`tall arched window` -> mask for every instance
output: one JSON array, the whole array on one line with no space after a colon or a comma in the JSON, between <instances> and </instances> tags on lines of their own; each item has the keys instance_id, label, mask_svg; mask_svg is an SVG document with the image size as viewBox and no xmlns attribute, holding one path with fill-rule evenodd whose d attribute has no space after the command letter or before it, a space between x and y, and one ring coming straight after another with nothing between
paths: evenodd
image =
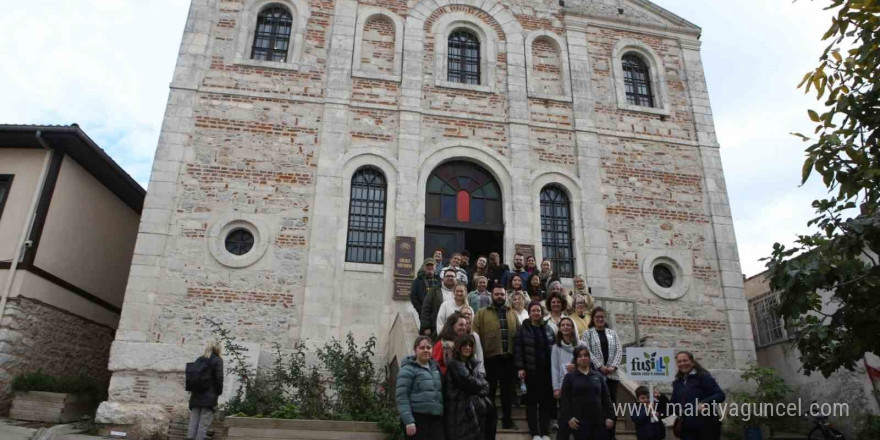
<instances>
[{"instance_id":1,"label":"tall arched window","mask_svg":"<svg viewBox=\"0 0 880 440\"><path fill-rule=\"evenodd\" d=\"M631 52L626 54L622 57L622 65L623 69L626 98L629 104L647 107L653 107L654 105L649 68L643 60L637 55Z\"/></svg>"},{"instance_id":2,"label":"tall arched window","mask_svg":"<svg viewBox=\"0 0 880 440\"><path fill-rule=\"evenodd\" d=\"M346 261L349 262L383 264L384 250L384 236L387 184L383 172L369 165L358 169L354 174L351 181L351 190L346 251Z\"/></svg>"},{"instance_id":3,"label":"tall arched window","mask_svg":"<svg viewBox=\"0 0 880 440\"><path fill-rule=\"evenodd\" d=\"M479 85L481 76L480 69L480 43L478 38L472 32L462 29L458 29L451 33L448 39L448 64L447 69L448 73L447 77L448 81L453 82Z\"/></svg>"},{"instance_id":4,"label":"tall arched window","mask_svg":"<svg viewBox=\"0 0 880 440\"><path fill-rule=\"evenodd\" d=\"M541 227L543 251L543 257L551 260L555 272L562 277L572 277L574 272L574 258L572 249L571 218L570 202L564 190L557 185L550 184L544 187L540 193Z\"/></svg>"},{"instance_id":5,"label":"tall arched window","mask_svg":"<svg viewBox=\"0 0 880 440\"><path fill-rule=\"evenodd\" d=\"M292 24L292 16L288 8L278 3L266 5L258 15L251 58L258 60L286 62L289 47Z\"/></svg>"}]
</instances>

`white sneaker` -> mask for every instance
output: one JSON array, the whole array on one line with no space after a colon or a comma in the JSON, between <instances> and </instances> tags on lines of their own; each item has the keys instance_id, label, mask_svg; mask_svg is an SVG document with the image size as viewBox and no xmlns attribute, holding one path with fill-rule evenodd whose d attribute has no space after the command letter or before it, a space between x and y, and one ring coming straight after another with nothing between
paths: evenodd
<instances>
[{"instance_id":1,"label":"white sneaker","mask_svg":"<svg viewBox=\"0 0 880 440\"><path fill-rule=\"evenodd\" d=\"M551 440L549 436L545 435L541 437L541 440Z\"/></svg>"},{"instance_id":2,"label":"white sneaker","mask_svg":"<svg viewBox=\"0 0 880 440\"><path fill-rule=\"evenodd\" d=\"M532 440L543 440L541 436L537 436L537 435L532 437Z\"/></svg>"}]
</instances>

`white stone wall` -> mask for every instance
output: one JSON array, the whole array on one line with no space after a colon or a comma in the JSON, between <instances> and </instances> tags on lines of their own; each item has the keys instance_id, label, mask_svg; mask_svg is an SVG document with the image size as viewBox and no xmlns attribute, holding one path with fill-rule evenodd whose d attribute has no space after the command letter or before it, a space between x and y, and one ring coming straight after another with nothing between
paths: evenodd
<instances>
[{"instance_id":1,"label":"white stone wall","mask_svg":"<svg viewBox=\"0 0 880 440\"><path fill-rule=\"evenodd\" d=\"M394 237L415 237L417 258L424 250L426 180L433 169L447 160L465 159L478 163L496 178L503 194L504 260L511 261L515 244L534 245L538 259L542 256L538 194L547 183L562 184L571 199L576 272L585 274L595 295L632 300L638 304L641 332L657 344L692 350L709 368L740 368L754 356L731 218L699 52L699 28L642 0L578 2L564 10L556 1L429 0L302 0L290 3L300 46L286 63L248 60L247 30L260 5L251 0L194 0L186 27L153 170L123 312L112 355L111 401L101 407L104 422L150 424L159 430L163 422L137 415L152 411L168 415L186 405L178 383L185 361L211 336L203 317L220 321L246 342L264 346L306 339L316 344L352 331L362 340L372 333L379 337L378 353L385 353L389 330L396 315L410 316L408 301L392 300ZM388 181L384 264L358 264L344 262L351 175L362 165L376 166ZM481 38L481 84L474 87L446 82L444 35L465 26ZM634 108L619 98L623 81L614 64L628 50L636 50L650 61L657 108ZM222 236L233 227L246 227L259 237L254 252L236 260L223 252ZM661 260L676 267L679 278L675 288L663 290L651 282L651 267ZM618 326L631 325L632 316L620 312Z\"/></svg>"}]
</instances>

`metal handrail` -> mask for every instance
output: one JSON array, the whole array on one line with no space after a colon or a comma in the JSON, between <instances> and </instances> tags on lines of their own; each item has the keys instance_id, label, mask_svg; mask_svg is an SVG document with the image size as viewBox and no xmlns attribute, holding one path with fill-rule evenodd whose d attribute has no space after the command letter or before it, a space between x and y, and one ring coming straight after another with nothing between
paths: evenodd
<instances>
[{"instance_id":1,"label":"metal handrail","mask_svg":"<svg viewBox=\"0 0 880 440\"><path fill-rule=\"evenodd\" d=\"M616 327L616 321L614 311L606 307L610 303L617 303L630 304L632 307L632 318L634 330L634 340L630 342L622 343L622 345L631 346L642 346L645 339L641 338L639 326L638 311L637 302L634 300L606 297L594 296L594 299L597 305L605 309L608 316L607 318L612 329Z\"/></svg>"}]
</instances>

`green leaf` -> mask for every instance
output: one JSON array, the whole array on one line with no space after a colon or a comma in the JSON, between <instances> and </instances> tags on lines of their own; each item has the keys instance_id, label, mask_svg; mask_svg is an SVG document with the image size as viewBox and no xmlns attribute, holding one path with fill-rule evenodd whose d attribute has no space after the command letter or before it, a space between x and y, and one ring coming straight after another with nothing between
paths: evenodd
<instances>
[{"instance_id":1,"label":"green leaf","mask_svg":"<svg viewBox=\"0 0 880 440\"><path fill-rule=\"evenodd\" d=\"M821 121L819 116L818 113L813 110L808 110L808 114L810 119L814 122L819 122Z\"/></svg>"},{"instance_id":2,"label":"green leaf","mask_svg":"<svg viewBox=\"0 0 880 440\"><path fill-rule=\"evenodd\" d=\"M802 169L802 180L801 184L806 183L812 171L815 162L811 155L804 163Z\"/></svg>"}]
</instances>

